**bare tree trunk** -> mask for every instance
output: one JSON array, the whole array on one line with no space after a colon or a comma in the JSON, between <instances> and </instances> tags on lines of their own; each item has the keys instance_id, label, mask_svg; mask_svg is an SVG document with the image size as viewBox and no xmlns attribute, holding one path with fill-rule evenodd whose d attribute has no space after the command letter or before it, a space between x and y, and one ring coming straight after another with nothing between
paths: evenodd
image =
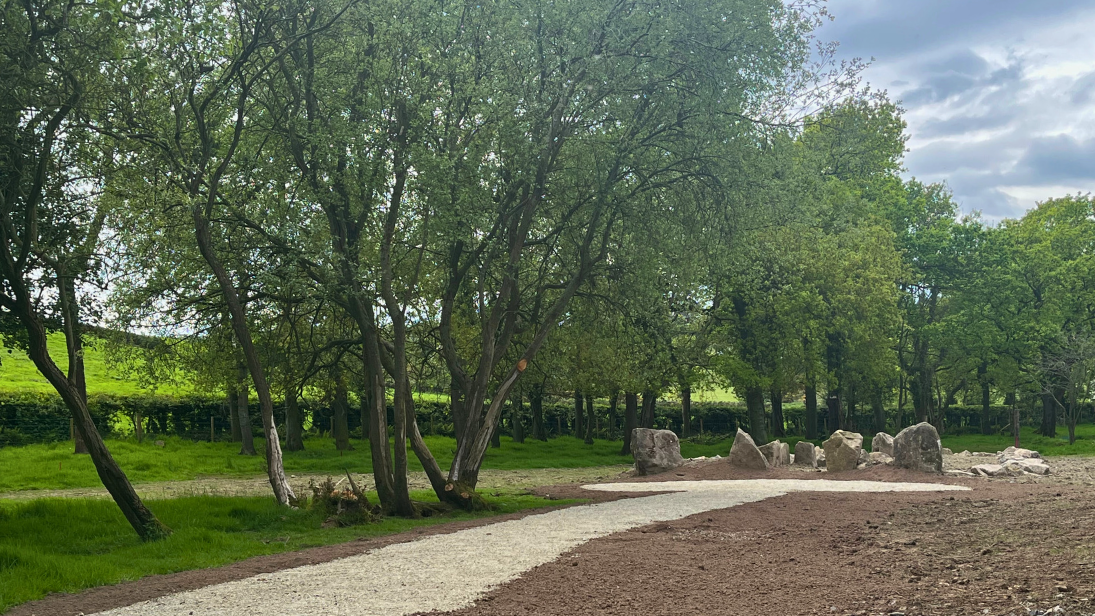
<instances>
[{"instance_id":1,"label":"bare tree trunk","mask_svg":"<svg viewBox=\"0 0 1095 616\"><path fill-rule=\"evenodd\" d=\"M641 427L646 428L653 428L655 423L656 415L656 394L651 390L647 390L642 393L642 408Z\"/></svg>"},{"instance_id":2,"label":"bare tree trunk","mask_svg":"<svg viewBox=\"0 0 1095 616\"><path fill-rule=\"evenodd\" d=\"M238 424L240 428L242 446L239 455L257 455L254 446L252 426L249 415L249 394L247 382L248 374L246 366L241 363L238 367L237 376L237 394L236 398L237 404L236 411Z\"/></svg>"},{"instance_id":3,"label":"bare tree trunk","mask_svg":"<svg viewBox=\"0 0 1095 616\"><path fill-rule=\"evenodd\" d=\"M638 425L638 395L633 392L625 392L625 414L623 432L623 442L621 451L621 455L631 455L631 446L632 432Z\"/></svg>"},{"instance_id":4,"label":"bare tree trunk","mask_svg":"<svg viewBox=\"0 0 1095 616\"><path fill-rule=\"evenodd\" d=\"M872 404L874 424L874 432L886 432L886 420L883 397L883 393L881 388L875 388L872 397Z\"/></svg>"},{"instance_id":5,"label":"bare tree trunk","mask_svg":"<svg viewBox=\"0 0 1095 616\"><path fill-rule=\"evenodd\" d=\"M279 438L273 416L273 406L268 383L252 338L244 310L232 280L214 252L208 222L199 205L195 204L192 208L196 236L199 250L216 278L228 308L234 333L240 345L258 397L264 430L268 476L278 504L288 505L297 500L285 475ZM251 428L241 424L241 432L245 432Z\"/></svg>"},{"instance_id":6,"label":"bare tree trunk","mask_svg":"<svg viewBox=\"0 0 1095 616\"><path fill-rule=\"evenodd\" d=\"M786 437L785 421L782 406L782 391L774 387L770 393L772 414L773 435L777 437Z\"/></svg>"},{"instance_id":7,"label":"bare tree trunk","mask_svg":"<svg viewBox=\"0 0 1095 616\"><path fill-rule=\"evenodd\" d=\"M596 422L594 406L594 399L592 395L586 395L585 397L587 417L585 424L584 444L593 444L595 422Z\"/></svg>"},{"instance_id":8,"label":"bare tree trunk","mask_svg":"<svg viewBox=\"0 0 1095 616\"><path fill-rule=\"evenodd\" d=\"M681 437L684 438L691 436L691 389L689 385L683 385L681 389L682 422Z\"/></svg>"},{"instance_id":9,"label":"bare tree trunk","mask_svg":"<svg viewBox=\"0 0 1095 616\"><path fill-rule=\"evenodd\" d=\"M523 443L525 439L524 427L522 421L523 394L519 391L514 397L512 401L511 418L510 417L511 429L511 434L512 438L515 443Z\"/></svg>"},{"instance_id":10,"label":"bare tree trunk","mask_svg":"<svg viewBox=\"0 0 1095 616\"><path fill-rule=\"evenodd\" d=\"M352 450L349 438L348 415L348 399L346 386L341 374L336 374L335 379L335 390L331 405L332 413L332 434L336 449L340 451L348 451Z\"/></svg>"},{"instance_id":11,"label":"bare tree trunk","mask_svg":"<svg viewBox=\"0 0 1095 616\"><path fill-rule=\"evenodd\" d=\"M805 388L805 437L809 440L816 440L818 436L817 394L816 386L813 381L809 381Z\"/></svg>"},{"instance_id":12,"label":"bare tree trunk","mask_svg":"<svg viewBox=\"0 0 1095 616\"><path fill-rule=\"evenodd\" d=\"M767 426L766 415L764 405L764 396L762 388L756 386L752 386L745 389L747 411L749 422L749 434L757 445L763 445L768 443Z\"/></svg>"},{"instance_id":13,"label":"bare tree trunk","mask_svg":"<svg viewBox=\"0 0 1095 616\"><path fill-rule=\"evenodd\" d=\"M990 386L988 380L982 380L981 387L981 403L982 408L981 415L981 434L986 435L991 434L992 428L992 422L991 397Z\"/></svg>"},{"instance_id":14,"label":"bare tree trunk","mask_svg":"<svg viewBox=\"0 0 1095 616\"><path fill-rule=\"evenodd\" d=\"M619 391L613 391L610 395L608 413L608 425L607 438L610 440L615 440L618 420L618 407Z\"/></svg>"},{"instance_id":15,"label":"bare tree trunk","mask_svg":"<svg viewBox=\"0 0 1095 616\"><path fill-rule=\"evenodd\" d=\"M65 377L49 355L45 329L32 312L29 297L16 288L16 303L14 311L29 335L28 355L37 368L56 390L72 414L75 430L79 432L102 483L140 538L146 541L167 537L172 532L156 518L144 505L126 476L111 455L93 422L86 405L86 400L72 383Z\"/></svg>"},{"instance_id":16,"label":"bare tree trunk","mask_svg":"<svg viewBox=\"0 0 1095 616\"><path fill-rule=\"evenodd\" d=\"M1057 404L1052 393L1048 391L1044 391L1041 395L1043 410L1041 426L1040 431L1043 436L1052 437L1056 437L1056 427L1057 419L1056 414L1057 408Z\"/></svg>"},{"instance_id":17,"label":"bare tree trunk","mask_svg":"<svg viewBox=\"0 0 1095 616\"><path fill-rule=\"evenodd\" d=\"M584 408L583 403L584 399L580 390L575 387L573 402L574 400L574 436L581 439L584 435Z\"/></svg>"},{"instance_id":18,"label":"bare tree trunk","mask_svg":"<svg viewBox=\"0 0 1095 616\"><path fill-rule=\"evenodd\" d=\"M230 424L230 433L232 442L241 442L242 440L237 411L238 401L238 377L230 380L226 383L226 396L225 405Z\"/></svg>"},{"instance_id":19,"label":"bare tree trunk","mask_svg":"<svg viewBox=\"0 0 1095 616\"><path fill-rule=\"evenodd\" d=\"M535 384L530 389L530 407L532 418L532 438L542 441L547 441L547 437L543 419L542 400L543 396L543 387L539 384Z\"/></svg>"},{"instance_id":20,"label":"bare tree trunk","mask_svg":"<svg viewBox=\"0 0 1095 616\"><path fill-rule=\"evenodd\" d=\"M296 386L292 385L287 389L285 398L286 418L286 445L285 449L288 451L300 451L304 450L303 435L303 421L298 402L298 394Z\"/></svg>"}]
</instances>

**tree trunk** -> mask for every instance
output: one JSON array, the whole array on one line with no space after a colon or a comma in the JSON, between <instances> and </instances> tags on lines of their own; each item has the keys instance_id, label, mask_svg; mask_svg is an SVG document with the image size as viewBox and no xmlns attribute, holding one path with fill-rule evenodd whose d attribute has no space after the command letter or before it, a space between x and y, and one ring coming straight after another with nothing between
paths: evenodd
<instances>
[{"instance_id":1,"label":"tree trunk","mask_svg":"<svg viewBox=\"0 0 1095 616\"><path fill-rule=\"evenodd\" d=\"M625 392L625 413L623 431L623 439L621 455L631 455L631 446L632 432L637 426L638 417L637 416L638 397L636 393L630 392Z\"/></svg>"},{"instance_id":2,"label":"tree trunk","mask_svg":"<svg viewBox=\"0 0 1095 616\"><path fill-rule=\"evenodd\" d=\"M618 420L618 405L619 391L613 391L610 395L608 413L608 421L607 436L608 440L615 440Z\"/></svg>"},{"instance_id":3,"label":"tree trunk","mask_svg":"<svg viewBox=\"0 0 1095 616\"><path fill-rule=\"evenodd\" d=\"M546 442L547 438L544 424L542 407L543 389L542 385L536 384L531 387L530 392L530 404L532 419L532 438L538 440Z\"/></svg>"},{"instance_id":4,"label":"tree trunk","mask_svg":"<svg viewBox=\"0 0 1095 616\"><path fill-rule=\"evenodd\" d=\"M230 424L231 442L242 442L242 440L237 409L238 405L239 388L237 379L232 379L226 385L227 391L225 405Z\"/></svg>"},{"instance_id":5,"label":"tree trunk","mask_svg":"<svg viewBox=\"0 0 1095 616\"><path fill-rule=\"evenodd\" d=\"M586 395L585 399L585 403L587 415L585 425L584 444L593 444L594 431L596 419L594 407L594 399L592 395Z\"/></svg>"},{"instance_id":6,"label":"tree trunk","mask_svg":"<svg viewBox=\"0 0 1095 616\"><path fill-rule=\"evenodd\" d=\"M873 393L872 398L873 424L874 432L886 432L886 418L884 406L883 392L880 387L875 387Z\"/></svg>"},{"instance_id":7,"label":"tree trunk","mask_svg":"<svg viewBox=\"0 0 1095 616\"><path fill-rule=\"evenodd\" d=\"M782 406L782 391L777 388L773 388L770 394L772 413L772 421L774 436L779 437L786 437L785 421Z\"/></svg>"},{"instance_id":8,"label":"tree trunk","mask_svg":"<svg viewBox=\"0 0 1095 616\"><path fill-rule=\"evenodd\" d=\"M525 435L522 419L523 403L523 394L519 392L514 397L512 401L511 418L510 417L511 429L511 434L512 438L515 443L524 443Z\"/></svg>"},{"instance_id":9,"label":"tree trunk","mask_svg":"<svg viewBox=\"0 0 1095 616\"><path fill-rule=\"evenodd\" d=\"M817 394L816 386L812 381L806 385L805 392L805 436L807 440L816 440L818 436Z\"/></svg>"},{"instance_id":10,"label":"tree trunk","mask_svg":"<svg viewBox=\"0 0 1095 616\"><path fill-rule=\"evenodd\" d=\"M240 427L242 445L239 455L256 455L253 438L253 432L249 414L249 394L247 382L248 373L245 365L239 364L237 375L237 422Z\"/></svg>"},{"instance_id":11,"label":"tree trunk","mask_svg":"<svg viewBox=\"0 0 1095 616\"><path fill-rule=\"evenodd\" d=\"M299 407L296 386L290 386L286 392L285 406L286 410L286 451L300 451L304 450L303 438L303 419Z\"/></svg>"},{"instance_id":12,"label":"tree trunk","mask_svg":"<svg viewBox=\"0 0 1095 616\"><path fill-rule=\"evenodd\" d=\"M841 392L839 388L828 393L827 401L828 417L829 421L828 430L830 433L838 430L844 429L845 425Z\"/></svg>"},{"instance_id":13,"label":"tree trunk","mask_svg":"<svg viewBox=\"0 0 1095 616\"><path fill-rule=\"evenodd\" d=\"M348 451L352 450L349 438L348 415L348 399L346 386L341 375L335 375L335 390L331 405L332 415L332 434L335 444L335 448L340 451Z\"/></svg>"},{"instance_id":14,"label":"tree trunk","mask_svg":"<svg viewBox=\"0 0 1095 616\"><path fill-rule=\"evenodd\" d=\"M452 379L450 383L450 411L454 426L455 436L458 442L462 439L465 431L466 415L464 407L463 392L459 387L455 379Z\"/></svg>"},{"instance_id":15,"label":"tree trunk","mask_svg":"<svg viewBox=\"0 0 1095 616\"><path fill-rule=\"evenodd\" d=\"M746 398L747 412L749 423L749 433L753 440L758 446L768 443L767 426L766 415L764 405L764 396L762 388L756 386L752 386L745 389Z\"/></svg>"},{"instance_id":16,"label":"tree trunk","mask_svg":"<svg viewBox=\"0 0 1095 616\"><path fill-rule=\"evenodd\" d=\"M111 455L93 422L87 407L86 396L82 397L72 382L66 378L49 355L46 331L33 313L29 297L23 289L15 288L17 303L14 311L26 330L29 338L28 355L37 368L58 393L72 414L75 431L79 433L86 446L99 478L123 514L142 540L146 541L160 539L171 535L171 530L161 523L144 505L126 476ZM12 287L17 286L17 281L13 281Z\"/></svg>"},{"instance_id":17,"label":"tree trunk","mask_svg":"<svg viewBox=\"0 0 1095 616\"><path fill-rule=\"evenodd\" d=\"M502 419L500 418L498 422L494 427L492 433L490 441L490 447L496 449L500 448L500 434L502 427Z\"/></svg>"},{"instance_id":18,"label":"tree trunk","mask_svg":"<svg viewBox=\"0 0 1095 616\"><path fill-rule=\"evenodd\" d=\"M1043 410L1040 432L1043 436L1052 437L1056 437L1057 409L1057 404L1052 393L1046 391L1041 394Z\"/></svg>"},{"instance_id":19,"label":"tree trunk","mask_svg":"<svg viewBox=\"0 0 1095 616\"><path fill-rule=\"evenodd\" d=\"M371 387L366 387L358 391L359 403L359 411L361 427L362 432L361 437L364 442L370 440L370 419L371 415L370 410L374 405L373 396Z\"/></svg>"},{"instance_id":20,"label":"tree trunk","mask_svg":"<svg viewBox=\"0 0 1095 616\"><path fill-rule=\"evenodd\" d=\"M656 394L650 390L645 390L642 395L642 408L641 427L646 428L654 428L656 417Z\"/></svg>"},{"instance_id":21,"label":"tree trunk","mask_svg":"<svg viewBox=\"0 0 1095 616\"><path fill-rule=\"evenodd\" d=\"M990 386L987 380L983 380L981 384L981 404L982 408L981 413L981 433L988 436L992 431L992 414L991 405Z\"/></svg>"},{"instance_id":22,"label":"tree trunk","mask_svg":"<svg viewBox=\"0 0 1095 616\"><path fill-rule=\"evenodd\" d=\"M581 439L584 435L584 413L583 396L580 390L576 388L574 392L573 403L574 401L574 436Z\"/></svg>"},{"instance_id":23,"label":"tree trunk","mask_svg":"<svg viewBox=\"0 0 1095 616\"><path fill-rule=\"evenodd\" d=\"M681 438L687 438L691 436L691 389L689 385L683 385L681 388L681 401L682 419Z\"/></svg>"},{"instance_id":24,"label":"tree trunk","mask_svg":"<svg viewBox=\"0 0 1095 616\"><path fill-rule=\"evenodd\" d=\"M199 251L213 272L229 310L233 330L240 345L258 397L264 430L267 467L267 474L278 504L288 505L296 500L285 474L279 438L274 421L273 406L268 383L252 338L242 303L230 277L217 257L213 248L213 242L208 223L199 203L194 203L191 209ZM241 432L249 432L250 426L241 424Z\"/></svg>"}]
</instances>

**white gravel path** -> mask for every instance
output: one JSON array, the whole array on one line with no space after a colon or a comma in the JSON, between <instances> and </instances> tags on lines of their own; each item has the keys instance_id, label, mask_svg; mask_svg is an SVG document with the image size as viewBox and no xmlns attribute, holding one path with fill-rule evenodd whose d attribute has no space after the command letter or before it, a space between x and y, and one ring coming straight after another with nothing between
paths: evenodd
<instances>
[{"instance_id":1,"label":"white gravel path","mask_svg":"<svg viewBox=\"0 0 1095 616\"><path fill-rule=\"evenodd\" d=\"M818 480L727 480L598 484L583 487L590 490L670 493L569 508L388 546L362 554L320 564L304 566L183 592L99 614L114 616L157 616L224 615L285 616L306 614L392 616L432 610L447 611L468 606L485 592L590 540L656 522L670 521L711 510L721 509L797 491L860 492L967 490L959 485Z\"/></svg>"}]
</instances>

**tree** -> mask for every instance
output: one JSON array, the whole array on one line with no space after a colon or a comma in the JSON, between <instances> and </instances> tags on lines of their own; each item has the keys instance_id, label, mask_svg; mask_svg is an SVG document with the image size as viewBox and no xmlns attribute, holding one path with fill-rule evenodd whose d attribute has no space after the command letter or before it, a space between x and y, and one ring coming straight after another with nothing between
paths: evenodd
<instances>
[{"instance_id":1,"label":"tree","mask_svg":"<svg viewBox=\"0 0 1095 616\"><path fill-rule=\"evenodd\" d=\"M113 151L89 130L102 95L101 69L114 63L123 33L117 24L129 21L120 8L41 1L5 5L0 14L0 70L5 86L0 105L0 312L6 313L4 323L18 322L18 328L2 331L6 340L20 342L37 368L55 389L72 414L76 432L86 448L102 482L142 540L156 540L171 532L147 509L104 444L88 412L83 362L81 307L77 282L93 282L100 271L95 253L103 223L96 179L112 165ZM68 375L62 372L47 349L47 322L56 315L62 324L68 350ZM58 298L55 307L49 304L50 295Z\"/></svg>"}]
</instances>

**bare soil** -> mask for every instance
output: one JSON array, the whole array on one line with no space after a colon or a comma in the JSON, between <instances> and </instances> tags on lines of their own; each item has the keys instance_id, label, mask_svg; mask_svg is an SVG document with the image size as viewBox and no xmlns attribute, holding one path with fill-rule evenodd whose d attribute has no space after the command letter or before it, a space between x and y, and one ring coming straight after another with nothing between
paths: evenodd
<instances>
[{"instance_id":1,"label":"bare soil","mask_svg":"<svg viewBox=\"0 0 1095 616\"><path fill-rule=\"evenodd\" d=\"M699 614L738 615L1011 614L1023 616L1059 606L1062 614L1092 614L1095 594L1095 505L1088 491L1074 486L1021 484L994 480L935 480L970 486L973 491L948 495L924 493L798 493L629 531L590 542L494 591L472 607L455 613L460 616L635 614L647 616ZM654 477L650 480L803 477L803 472L785 468L757 474L730 469L724 464L705 464ZM815 473L808 475L826 479L925 480L925 476L884 466L841 474Z\"/></svg>"}]
</instances>

